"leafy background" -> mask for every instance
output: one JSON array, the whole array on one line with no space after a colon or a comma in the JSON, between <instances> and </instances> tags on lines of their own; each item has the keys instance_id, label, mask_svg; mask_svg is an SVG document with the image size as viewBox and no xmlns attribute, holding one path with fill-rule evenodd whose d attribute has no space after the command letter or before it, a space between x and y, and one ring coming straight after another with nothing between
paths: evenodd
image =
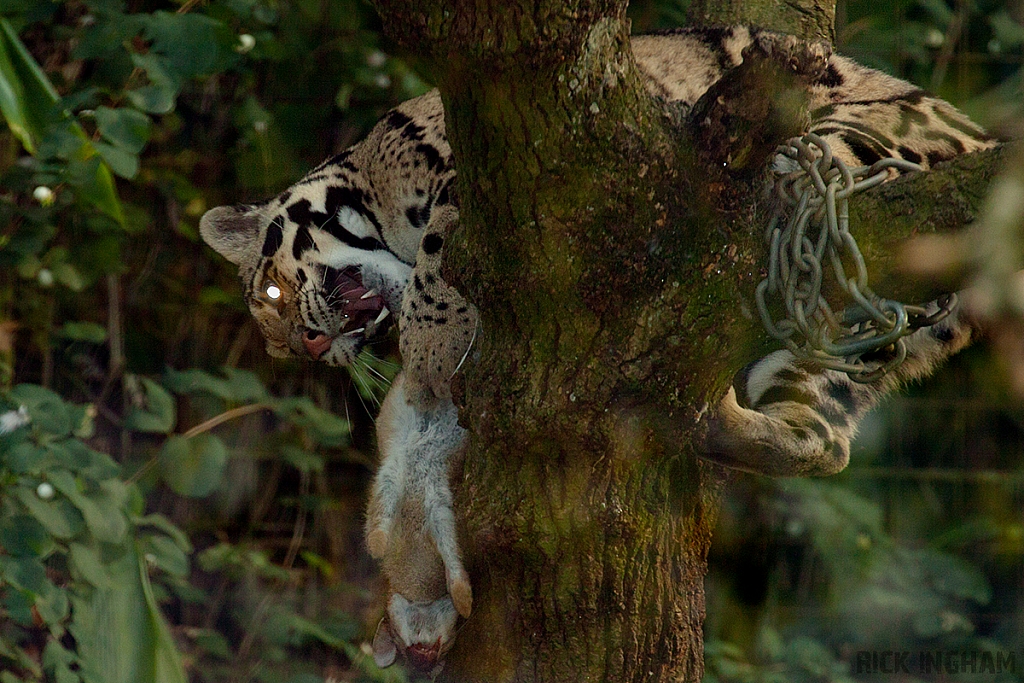
<instances>
[{"instance_id":1,"label":"leafy background","mask_svg":"<svg viewBox=\"0 0 1024 683\"><path fill-rule=\"evenodd\" d=\"M350 371L269 359L243 305L232 268L200 244L197 220L210 206L264 198L283 189L320 160L358 140L385 110L429 87L383 38L370 7L358 1L194 0L4 0L0 9L0 330L0 681L74 682L403 680L403 672L375 668L365 648L380 610L377 576L361 545L362 510L372 466L372 414L397 360L392 341L378 346ZM1016 650L1017 670L998 679L1024 678L1024 521L1021 517L1024 423L997 364L982 345L912 395L891 399L868 420L847 473L822 481L774 481L738 475L728 485L710 562L707 634L708 683L848 680L858 650ZM906 0L894 4L850 0L840 4L839 42L843 52L937 91L994 130L1023 112L1024 11L1018 3ZM670 0L645 0L630 7L636 31L680 25L686 5Z\"/></svg>"}]
</instances>

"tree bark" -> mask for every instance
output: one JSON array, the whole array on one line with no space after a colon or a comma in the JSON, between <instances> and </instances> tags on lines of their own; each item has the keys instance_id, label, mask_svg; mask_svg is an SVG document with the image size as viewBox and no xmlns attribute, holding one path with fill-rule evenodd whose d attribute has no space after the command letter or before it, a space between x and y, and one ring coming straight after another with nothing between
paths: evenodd
<instances>
[{"instance_id":1,"label":"tree bark","mask_svg":"<svg viewBox=\"0 0 1024 683\"><path fill-rule=\"evenodd\" d=\"M833 44L835 39L835 0L787 0L784 9L774 0L694 0L688 10L688 23L699 25L723 25L746 24L797 36L804 40Z\"/></svg>"},{"instance_id":2,"label":"tree bark","mask_svg":"<svg viewBox=\"0 0 1024 683\"><path fill-rule=\"evenodd\" d=\"M709 408L723 395L733 375L764 344L750 313L753 288L761 277L763 217L757 213L763 178L735 178L692 152L691 133L678 113L649 97L641 87L629 47L625 2L608 0L399 0L377 3L388 33L436 63L450 141L457 161L462 227L446 244L446 278L481 310L482 332L453 392L470 439L462 470L453 475L461 544L474 589L474 614L462 627L441 678L462 683L520 681L698 681L703 673L704 576L722 470L698 458ZM890 206L859 209L854 220L870 226L869 259L920 228L912 219L890 235ZM897 210L900 216L933 207L936 216L947 211L931 202ZM805 35L829 37L818 30L827 16L804 26ZM913 178L883 192L918 192ZM973 177L950 172L952 177L974 190Z\"/></svg>"}]
</instances>

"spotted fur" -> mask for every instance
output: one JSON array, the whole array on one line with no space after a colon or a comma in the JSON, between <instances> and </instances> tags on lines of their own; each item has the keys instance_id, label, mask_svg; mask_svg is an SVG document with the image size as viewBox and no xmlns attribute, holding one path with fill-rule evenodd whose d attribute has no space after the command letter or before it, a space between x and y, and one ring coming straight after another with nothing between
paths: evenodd
<instances>
[{"instance_id":1,"label":"spotted fur","mask_svg":"<svg viewBox=\"0 0 1024 683\"><path fill-rule=\"evenodd\" d=\"M285 192L262 204L214 209L204 216L200 228L205 241L238 267L244 295L273 355L300 355L338 365L350 364L367 340L380 333L395 311L400 311L400 344L406 369L386 401L377 425L383 461L371 495L366 537L372 554L380 558L395 593L373 649L380 665L390 664L400 652L412 663L435 666L454 635L456 611L467 615L472 604L468 576L461 565L449 488L449 468L464 436L450 401L449 381L470 350L479 323L475 309L442 280L440 266L443 247L459 215L453 191L454 169L437 91L396 107L375 126L366 140L325 162ZM852 383L845 375L804 365L785 350L770 354L742 371L714 413L706 456L731 467L772 475L827 474L845 467L857 422L883 394L904 382L927 374L971 339L971 328L955 314L937 327L916 332L908 341L908 358L898 371L870 385ZM928 167L955 155L990 148L995 142L953 107L905 82L825 52L810 85L812 130L826 139L836 155L853 167L894 156ZM680 30L632 39L637 64L649 92L686 110L724 74L742 62L744 51L754 45L763 53L787 61L798 42L790 37L739 27Z\"/></svg>"}]
</instances>

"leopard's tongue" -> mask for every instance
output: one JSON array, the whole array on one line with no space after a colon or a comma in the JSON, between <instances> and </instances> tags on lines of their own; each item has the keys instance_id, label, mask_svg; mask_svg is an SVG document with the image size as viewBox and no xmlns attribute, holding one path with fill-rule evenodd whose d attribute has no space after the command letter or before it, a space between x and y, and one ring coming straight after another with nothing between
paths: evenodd
<instances>
[{"instance_id":1,"label":"leopard's tongue","mask_svg":"<svg viewBox=\"0 0 1024 683\"><path fill-rule=\"evenodd\" d=\"M368 297L364 296L370 291L366 288L361 286L346 292L341 296L348 302L344 307L346 312L353 311L373 310L379 311L384 307L383 299L380 295L375 293Z\"/></svg>"},{"instance_id":2,"label":"leopard's tongue","mask_svg":"<svg viewBox=\"0 0 1024 683\"><path fill-rule=\"evenodd\" d=\"M372 336L377 332L379 324L383 322L387 316L385 303L382 296L362 286L358 286L344 293L342 297L346 302L343 309L348 318L344 328L353 332L362 329L366 337Z\"/></svg>"}]
</instances>

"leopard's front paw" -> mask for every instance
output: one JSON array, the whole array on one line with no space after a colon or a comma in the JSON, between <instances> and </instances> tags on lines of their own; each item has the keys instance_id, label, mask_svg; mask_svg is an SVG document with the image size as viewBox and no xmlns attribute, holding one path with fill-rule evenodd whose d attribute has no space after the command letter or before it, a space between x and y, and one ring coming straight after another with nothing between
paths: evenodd
<instances>
[{"instance_id":1,"label":"leopard's front paw","mask_svg":"<svg viewBox=\"0 0 1024 683\"><path fill-rule=\"evenodd\" d=\"M775 62L785 65L795 74L810 79L815 79L824 73L832 53L831 46L823 42L808 42L791 35L765 31L757 34L748 50L756 49Z\"/></svg>"}]
</instances>

